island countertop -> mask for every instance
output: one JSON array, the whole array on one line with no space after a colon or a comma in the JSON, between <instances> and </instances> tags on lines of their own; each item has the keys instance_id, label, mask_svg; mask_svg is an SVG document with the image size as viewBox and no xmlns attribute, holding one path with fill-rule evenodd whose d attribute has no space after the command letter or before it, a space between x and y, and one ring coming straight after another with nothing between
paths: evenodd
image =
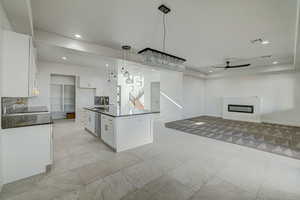
<instances>
[{"instance_id":1,"label":"island countertop","mask_svg":"<svg viewBox=\"0 0 300 200\"><path fill-rule=\"evenodd\" d=\"M160 113L159 111L143 110L132 109L127 107L121 109L116 107L117 106L110 106L105 108L89 107L84 107L84 109L98 113L106 115L113 117L126 117L140 115L154 114L158 114Z\"/></svg>"}]
</instances>

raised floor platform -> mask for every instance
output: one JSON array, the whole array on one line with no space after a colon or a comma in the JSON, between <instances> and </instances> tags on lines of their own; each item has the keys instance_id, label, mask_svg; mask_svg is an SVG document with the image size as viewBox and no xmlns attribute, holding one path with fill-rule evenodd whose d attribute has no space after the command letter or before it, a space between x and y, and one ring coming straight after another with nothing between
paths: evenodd
<instances>
[{"instance_id":1,"label":"raised floor platform","mask_svg":"<svg viewBox=\"0 0 300 200\"><path fill-rule=\"evenodd\" d=\"M204 116L192 118L166 123L165 127L185 132L191 134L202 136L226 142L249 147L264 151L291 157L296 159L300 159L300 127L296 127L283 125L264 123L243 122L241 121L228 120L216 117Z\"/></svg>"}]
</instances>

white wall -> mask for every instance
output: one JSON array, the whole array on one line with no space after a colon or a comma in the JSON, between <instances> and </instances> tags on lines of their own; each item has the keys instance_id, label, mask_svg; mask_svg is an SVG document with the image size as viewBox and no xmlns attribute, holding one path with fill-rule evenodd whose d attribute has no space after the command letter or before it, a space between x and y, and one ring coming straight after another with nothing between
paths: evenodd
<instances>
[{"instance_id":1,"label":"white wall","mask_svg":"<svg viewBox=\"0 0 300 200\"><path fill-rule=\"evenodd\" d=\"M265 74L246 76L232 77L217 79L211 79L206 81L205 106L205 111L207 115L218 116L222 116L222 97L243 97L256 96L260 97L262 102L261 109L261 121L266 122L300 126L300 72L286 72L284 73Z\"/></svg>"},{"instance_id":2,"label":"white wall","mask_svg":"<svg viewBox=\"0 0 300 200\"><path fill-rule=\"evenodd\" d=\"M183 114L184 118L188 118L198 116L205 114L205 86L205 80L203 79L185 75L183 78L183 102L184 107Z\"/></svg>"},{"instance_id":3,"label":"white wall","mask_svg":"<svg viewBox=\"0 0 300 200\"><path fill-rule=\"evenodd\" d=\"M174 71L163 70L160 74L160 82L161 80L160 87L161 91L160 104L160 120L164 122L172 121L182 119L183 115L183 96L182 92L183 88L183 73Z\"/></svg>"},{"instance_id":4,"label":"white wall","mask_svg":"<svg viewBox=\"0 0 300 200\"><path fill-rule=\"evenodd\" d=\"M4 29L8 30L12 30L12 28L9 22L5 12L2 6L1 1L0 4L0 52L2 52L2 43L3 31ZM2 149L0 148L0 192L1 192L2 187L3 183L2 162ZM1 104L1 97L2 87L1 89L2 81L0 76L0 106ZM2 65L1 67L2 62L1 53L0 54L0 74L3 74L1 73L2 69ZM2 143L1 137L2 136L0 134L0 146L1 148L2 147L1 143ZM1 115L0 116L0 133L1 134ZM0 113L1 113L1 105L0 107Z\"/></svg>"},{"instance_id":5,"label":"white wall","mask_svg":"<svg viewBox=\"0 0 300 200\"><path fill-rule=\"evenodd\" d=\"M236 120L242 121L255 122L260 123L261 121L261 114L260 110L261 104L261 98L256 96L250 97L251 96L247 97L224 97L222 100L223 105L222 114L223 119ZM230 112L228 109L229 104L230 105L249 105L253 106L253 113L234 112Z\"/></svg>"},{"instance_id":6,"label":"white wall","mask_svg":"<svg viewBox=\"0 0 300 200\"><path fill-rule=\"evenodd\" d=\"M50 109L50 75L53 74L80 76L90 77L92 79L98 79L101 86L106 90L104 95L110 95L110 86L107 82L105 68L96 68L79 66L60 64L62 63L44 62L38 62L38 73L37 77L38 83L38 87L40 91L40 95L31 99L29 103L36 106L40 105L48 106ZM184 110L183 93L183 73L174 71L164 70L160 72L161 86L161 90L168 98L162 95L161 96L161 106L160 121L170 121L182 119ZM95 89L76 89L76 102L77 122L81 121L81 108L93 104L93 99L95 95ZM192 78L186 78L188 84L191 84L192 90L191 89L186 93L191 97L204 97L196 92L198 91L192 92L197 89L198 84L201 88L203 80ZM186 101L191 102L196 106L200 106L201 107L192 110L193 106L186 106L189 108L185 112L185 117L194 116L202 113L203 107L203 101L198 105L196 100L194 101ZM203 92L202 87L199 91Z\"/></svg>"},{"instance_id":7,"label":"white wall","mask_svg":"<svg viewBox=\"0 0 300 200\"><path fill-rule=\"evenodd\" d=\"M106 80L106 74L105 67L101 67L97 68L93 67L87 67L72 65L67 65L59 63L47 62L38 62L38 75L37 73L38 88L40 91L40 95L31 99L29 104L37 106L39 105L43 106L47 106L50 110L50 86L51 74L66 75L79 77L81 76L88 77L92 80L97 81L97 85L103 93L102 95L109 95L109 84ZM86 106L90 106L94 104L94 97L96 94L96 89L83 89L76 87L76 115L77 113L76 121L78 122L82 121L83 114L81 109ZM77 87L79 83L77 79Z\"/></svg>"},{"instance_id":8,"label":"white wall","mask_svg":"<svg viewBox=\"0 0 300 200\"><path fill-rule=\"evenodd\" d=\"M67 85L75 85L75 79L77 79L73 76L57 75L52 75L51 77L51 81L50 79L51 84Z\"/></svg>"}]
</instances>

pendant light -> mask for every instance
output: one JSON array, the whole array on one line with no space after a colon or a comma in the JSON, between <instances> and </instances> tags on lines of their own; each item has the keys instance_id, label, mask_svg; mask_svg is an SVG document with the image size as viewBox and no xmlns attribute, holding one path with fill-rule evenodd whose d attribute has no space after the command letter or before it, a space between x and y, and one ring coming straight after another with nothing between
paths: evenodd
<instances>
[{"instance_id":1,"label":"pendant light","mask_svg":"<svg viewBox=\"0 0 300 200\"><path fill-rule=\"evenodd\" d=\"M173 65L180 65L182 64L187 60L173 55L166 53L166 18L167 14L171 12L171 9L164 5L160 5L158 8L158 10L162 12L163 16L162 23L163 21L163 38L162 51L161 51L154 49L148 47L138 52L138 54L144 55L146 62L149 62L153 64Z\"/></svg>"},{"instance_id":2,"label":"pendant light","mask_svg":"<svg viewBox=\"0 0 300 200\"><path fill-rule=\"evenodd\" d=\"M122 46L123 60L123 62L121 68L121 74L126 78L127 78L125 82L127 83L125 84L133 84L133 78L130 74L128 70L127 61L130 55L131 46L127 45L123 45L125 46Z\"/></svg>"}]
</instances>

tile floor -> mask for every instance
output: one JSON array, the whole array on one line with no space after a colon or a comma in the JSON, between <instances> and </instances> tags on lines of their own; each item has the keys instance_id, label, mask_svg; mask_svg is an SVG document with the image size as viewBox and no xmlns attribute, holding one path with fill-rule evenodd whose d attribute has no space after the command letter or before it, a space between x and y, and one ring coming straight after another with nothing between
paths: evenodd
<instances>
[{"instance_id":1,"label":"tile floor","mask_svg":"<svg viewBox=\"0 0 300 200\"><path fill-rule=\"evenodd\" d=\"M51 172L6 185L0 195L0 200L114 200L118 199L127 200L224 200L239 200L243 199L260 200L300 200L300 160L293 159L215 140L165 128L162 123L155 123L155 140L153 144L116 154L95 138L71 121L61 121L54 124L55 163Z\"/></svg>"}]
</instances>

